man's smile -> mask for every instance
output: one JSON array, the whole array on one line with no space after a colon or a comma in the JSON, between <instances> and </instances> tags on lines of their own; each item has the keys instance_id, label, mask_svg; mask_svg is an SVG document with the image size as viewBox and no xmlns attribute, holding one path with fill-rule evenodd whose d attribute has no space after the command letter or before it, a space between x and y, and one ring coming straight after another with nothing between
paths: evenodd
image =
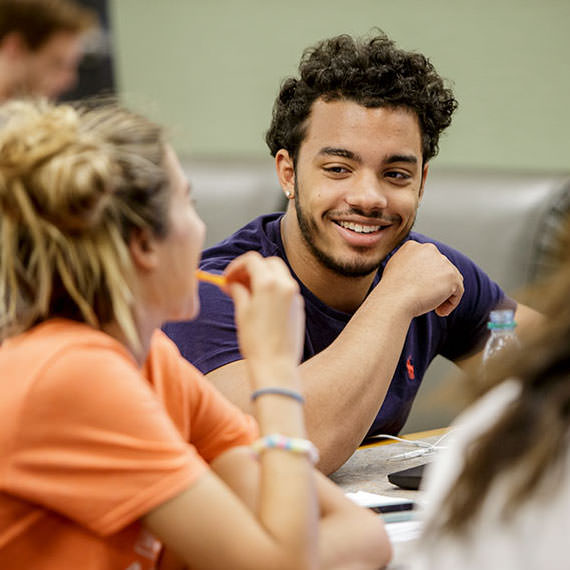
<instances>
[{"instance_id":1,"label":"man's smile","mask_svg":"<svg viewBox=\"0 0 570 570\"><path fill-rule=\"evenodd\" d=\"M352 231L358 233L363 234L367 234L371 233L376 232L383 229L388 226L382 225L361 224L356 222L344 221L336 221L332 221L341 227Z\"/></svg>"}]
</instances>

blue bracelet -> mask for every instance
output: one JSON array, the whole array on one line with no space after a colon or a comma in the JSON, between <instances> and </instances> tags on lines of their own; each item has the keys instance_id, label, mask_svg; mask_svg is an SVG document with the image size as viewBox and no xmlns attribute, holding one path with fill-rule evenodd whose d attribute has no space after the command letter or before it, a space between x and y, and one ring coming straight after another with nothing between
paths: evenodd
<instances>
[{"instance_id":1,"label":"blue bracelet","mask_svg":"<svg viewBox=\"0 0 570 570\"><path fill-rule=\"evenodd\" d=\"M263 388L253 391L251 395L251 400L254 401L260 396L269 394L274 395L279 395L291 398L297 401L302 404L304 404L305 400L301 393L291 389L276 387L266 387L268 388Z\"/></svg>"}]
</instances>

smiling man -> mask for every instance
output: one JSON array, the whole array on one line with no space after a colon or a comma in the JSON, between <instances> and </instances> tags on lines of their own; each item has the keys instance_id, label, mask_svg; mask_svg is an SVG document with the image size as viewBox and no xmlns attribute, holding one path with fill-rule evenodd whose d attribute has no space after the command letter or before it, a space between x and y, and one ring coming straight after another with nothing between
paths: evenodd
<instances>
[{"instance_id":1,"label":"smiling man","mask_svg":"<svg viewBox=\"0 0 570 570\"><path fill-rule=\"evenodd\" d=\"M399 50L383 33L375 37L356 40L346 35L329 39L306 51L299 66L300 78L288 78L281 86L266 140L274 158L279 181L288 200L287 212L262 216L203 254L202 268L221 273L230 261L248 249L284 259L299 282L305 301L306 327L302 372L308 432L321 453L320 469L329 474L348 458L367 434L398 433L404 424L427 366L438 353L457 362L480 351L487 335L486 324L489 312L498 306L517 306L482 270L458 251L412 231L431 160L437 153L440 133L449 126L456 104L453 94L424 55ZM239 351L231 301L216 286L204 285L201 291L202 313L197 321L166 325L166 330L183 352L230 399L247 411L250 407L250 390L246 378L247 365ZM518 321L537 316L520 304L516 312Z\"/></svg>"}]
</instances>

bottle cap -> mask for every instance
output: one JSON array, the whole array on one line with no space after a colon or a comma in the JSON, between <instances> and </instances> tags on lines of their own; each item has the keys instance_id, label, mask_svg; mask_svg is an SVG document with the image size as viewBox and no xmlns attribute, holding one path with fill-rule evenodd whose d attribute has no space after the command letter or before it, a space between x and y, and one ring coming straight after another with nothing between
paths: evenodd
<instances>
[{"instance_id":1,"label":"bottle cap","mask_svg":"<svg viewBox=\"0 0 570 570\"><path fill-rule=\"evenodd\" d=\"M487 324L487 328L492 330L495 329L504 329L515 328L517 325L514 319L514 311L511 309L504 309L502 310L497 310L491 311L489 317L489 321Z\"/></svg>"}]
</instances>

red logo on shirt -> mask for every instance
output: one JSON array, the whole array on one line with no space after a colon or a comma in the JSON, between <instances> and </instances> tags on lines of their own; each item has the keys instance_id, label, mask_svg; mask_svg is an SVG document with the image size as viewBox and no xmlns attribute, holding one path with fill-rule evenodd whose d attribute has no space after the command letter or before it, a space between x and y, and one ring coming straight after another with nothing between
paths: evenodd
<instances>
[{"instance_id":1,"label":"red logo on shirt","mask_svg":"<svg viewBox=\"0 0 570 570\"><path fill-rule=\"evenodd\" d=\"M410 380L414 380L415 378L415 373L413 364L410 356L409 355L406 362L406 366L408 374Z\"/></svg>"}]
</instances>

